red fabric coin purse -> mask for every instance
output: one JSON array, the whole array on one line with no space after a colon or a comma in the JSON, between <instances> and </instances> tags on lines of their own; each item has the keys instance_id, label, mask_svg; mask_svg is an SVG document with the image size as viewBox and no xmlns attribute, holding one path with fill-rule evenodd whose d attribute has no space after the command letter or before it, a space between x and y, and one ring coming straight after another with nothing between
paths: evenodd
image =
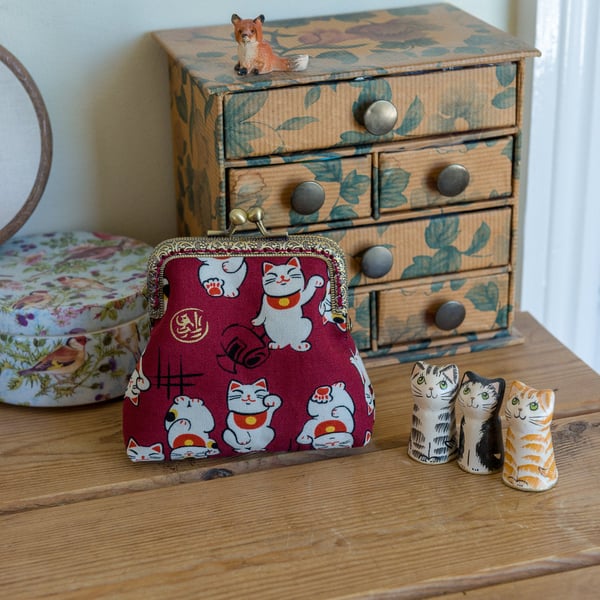
<instances>
[{"instance_id":1,"label":"red fabric coin purse","mask_svg":"<svg viewBox=\"0 0 600 600\"><path fill-rule=\"evenodd\" d=\"M123 434L128 456L132 461L167 460L229 456L259 451L276 452L363 446L371 440L374 420L374 395L367 373L349 331L347 316L347 283L344 253L336 243L319 235L271 237L258 221L262 236L230 235L177 238L158 244L149 260L148 273L149 312L153 323L148 344L129 382L123 405Z\"/></svg>"}]
</instances>

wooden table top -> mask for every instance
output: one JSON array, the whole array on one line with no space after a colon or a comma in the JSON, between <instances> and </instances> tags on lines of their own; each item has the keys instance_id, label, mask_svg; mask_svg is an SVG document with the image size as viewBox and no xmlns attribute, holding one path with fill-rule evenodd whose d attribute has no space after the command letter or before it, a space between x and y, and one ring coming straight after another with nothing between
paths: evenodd
<instances>
[{"instance_id":1,"label":"wooden table top","mask_svg":"<svg viewBox=\"0 0 600 600\"><path fill-rule=\"evenodd\" d=\"M600 583L600 376L573 355L527 314L518 314L515 324L527 340L524 344L446 359L485 376L521 380L536 388L553 388L558 396L552 434L560 480L554 489L540 493L522 492L503 485L500 474L480 476L463 473L455 462L431 467L409 459L406 452L412 411L409 377L412 364L370 368L378 408L373 440L368 448L333 452L317 451L176 463L132 464L121 443L121 402L69 409L34 409L0 405L0 596L7 598L241 598L245 599L424 598L448 593L451 599L471 598L596 598ZM228 469L234 476L222 477L221 469Z\"/></svg>"}]
</instances>

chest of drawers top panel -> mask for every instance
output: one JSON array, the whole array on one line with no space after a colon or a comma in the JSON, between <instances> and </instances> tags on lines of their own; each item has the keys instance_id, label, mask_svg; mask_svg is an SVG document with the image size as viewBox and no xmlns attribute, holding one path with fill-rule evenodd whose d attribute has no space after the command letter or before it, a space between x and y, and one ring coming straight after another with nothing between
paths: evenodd
<instances>
[{"instance_id":1,"label":"chest of drawers top panel","mask_svg":"<svg viewBox=\"0 0 600 600\"><path fill-rule=\"evenodd\" d=\"M264 22L265 38L279 55L308 54L310 58L307 70L297 72L276 72L265 75L240 77L232 70L237 60L237 49L231 24L158 31L153 34L171 58L177 60L204 91L205 96L281 88L325 82L350 81L357 78L376 77L509 62L522 57L536 55L537 51L521 41L448 4L438 4L383 10L368 10L358 13Z\"/></svg>"},{"instance_id":2,"label":"chest of drawers top panel","mask_svg":"<svg viewBox=\"0 0 600 600\"><path fill-rule=\"evenodd\" d=\"M265 38L279 56L309 54L308 67L303 71L240 76L233 69L238 59L232 24L155 32L154 36L168 53L175 155L175 177L180 235L196 235L228 227L227 214L231 208L261 205L266 212L266 225L275 231L318 232L338 241L347 255L354 336L366 356L404 355L452 352L494 345L496 339L512 340L520 146L525 58L539 54L534 48L448 4L438 4L264 23ZM439 328L437 316L447 304L463 304L465 320ZM393 119L382 128L369 120L379 107L392 108ZM382 256L387 267L367 263Z\"/></svg>"}]
</instances>

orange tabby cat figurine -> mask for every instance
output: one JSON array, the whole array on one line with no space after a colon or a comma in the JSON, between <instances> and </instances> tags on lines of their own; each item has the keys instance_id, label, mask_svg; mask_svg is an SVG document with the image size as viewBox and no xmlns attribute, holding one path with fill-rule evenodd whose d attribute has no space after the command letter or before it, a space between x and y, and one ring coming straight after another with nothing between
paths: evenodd
<instances>
[{"instance_id":1,"label":"orange tabby cat figurine","mask_svg":"<svg viewBox=\"0 0 600 600\"><path fill-rule=\"evenodd\" d=\"M251 73L255 75L269 73L273 71L300 71L306 69L308 62L308 55L295 55L288 58L277 56L268 42L264 41L262 26L265 18L262 14L254 19L242 19L236 14L232 14L231 21L234 26L235 38L238 44L238 62L235 67L236 72L241 76Z\"/></svg>"},{"instance_id":2,"label":"orange tabby cat figurine","mask_svg":"<svg viewBox=\"0 0 600 600\"><path fill-rule=\"evenodd\" d=\"M517 381L513 381L505 406L505 415L508 427L505 442L505 458L502 477L504 483L511 487L527 491L543 491L551 488L556 484L558 477L550 428L553 416L555 397L553 390L537 390Z\"/></svg>"}]
</instances>

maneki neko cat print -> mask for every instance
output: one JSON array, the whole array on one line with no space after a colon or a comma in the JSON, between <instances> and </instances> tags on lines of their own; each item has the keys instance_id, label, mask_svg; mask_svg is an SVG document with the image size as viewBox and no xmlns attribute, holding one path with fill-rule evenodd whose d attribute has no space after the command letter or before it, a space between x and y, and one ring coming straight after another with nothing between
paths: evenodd
<instances>
[{"instance_id":1,"label":"maneki neko cat print","mask_svg":"<svg viewBox=\"0 0 600 600\"><path fill-rule=\"evenodd\" d=\"M168 298L162 300L164 313L154 324L150 340L129 382L123 408L123 435L129 458L136 462L241 455L246 453L341 448L366 445L371 439L375 410L373 390L366 369L344 323L332 313L330 271L325 261L314 255L216 256L172 259L165 264L161 291L168 288Z\"/></svg>"}]
</instances>

